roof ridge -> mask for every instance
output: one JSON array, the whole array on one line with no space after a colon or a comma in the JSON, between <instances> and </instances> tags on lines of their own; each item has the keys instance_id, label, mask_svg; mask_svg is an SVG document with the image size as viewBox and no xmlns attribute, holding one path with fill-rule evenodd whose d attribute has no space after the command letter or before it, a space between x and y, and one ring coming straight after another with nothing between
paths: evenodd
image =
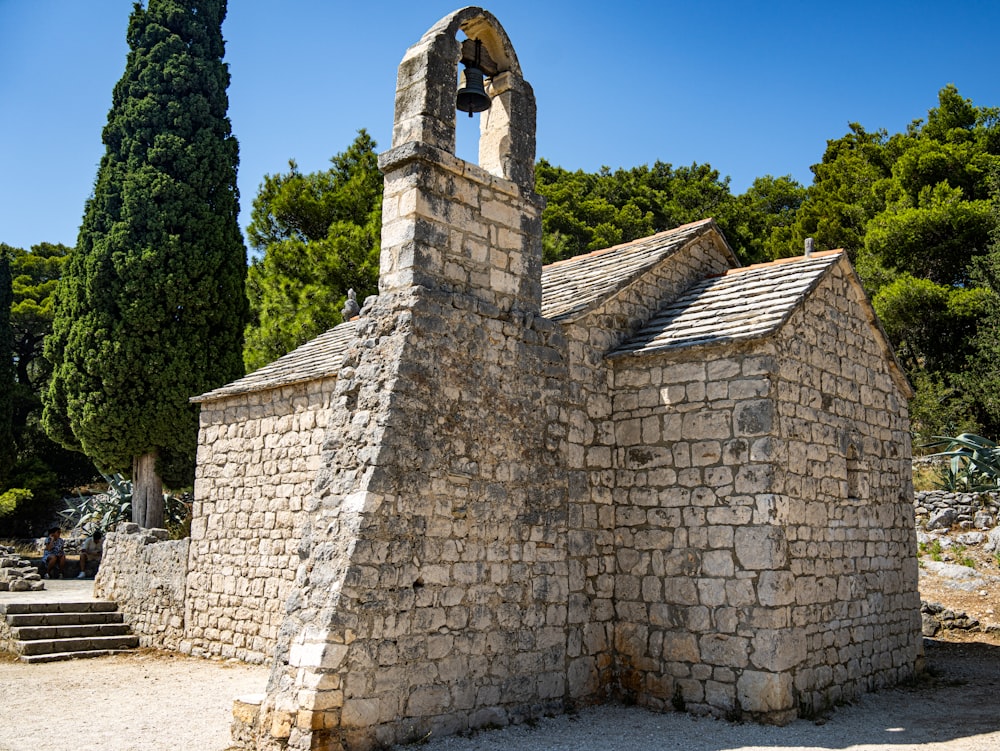
<instances>
[{"instance_id":1,"label":"roof ridge","mask_svg":"<svg viewBox=\"0 0 1000 751\"><path fill-rule=\"evenodd\" d=\"M670 235L694 228L700 225L706 225L715 221L712 217L685 224L647 236L604 248L576 255L569 258L563 259L547 264L542 268L549 268L575 262L581 259L598 257L602 255L621 250L630 246L643 244Z\"/></svg>"},{"instance_id":2,"label":"roof ridge","mask_svg":"<svg viewBox=\"0 0 1000 751\"><path fill-rule=\"evenodd\" d=\"M846 253L842 248L813 252L808 256L804 255L774 259L773 260L730 269L718 276L728 276L743 272L798 262L831 257Z\"/></svg>"}]
</instances>

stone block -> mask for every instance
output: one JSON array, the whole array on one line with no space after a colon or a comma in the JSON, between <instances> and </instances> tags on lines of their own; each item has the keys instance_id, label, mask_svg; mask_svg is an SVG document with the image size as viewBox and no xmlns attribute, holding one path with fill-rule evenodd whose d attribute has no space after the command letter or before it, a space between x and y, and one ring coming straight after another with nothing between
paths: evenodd
<instances>
[{"instance_id":1,"label":"stone block","mask_svg":"<svg viewBox=\"0 0 1000 751\"><path fill-rule=\"evenodd\" d=\"M379 699L374 698L351 698L345 700L341 712L341 725L347 728L366 728L374 725L378 722L380 715Z\"/></svg>"},{"instance_id":2,"label":"stone block","mask_svg":"<svg viewBox=\"0 0 1000 751\"><path fill-rule=\"evenodd\" d=\"M774 411L774 404L771 400L761 399L742 402L737 405L733 414L733 434L737 436L756 436L770 434L773 429Z\"/></svg>"},{"instance_id":3,"label":"stone block","mask_svg":"<svg viewBox=\"0 0 1000 751\"><path fill-rule=\"evenodd\" d=\"M776 673L748 670L743 670L737 681L737 697L740 706L744 711L764 716L775 713L785 721L791 720L780 713L794 708L793 688L791 675L786 673Z\"/></svg>"},{"instance_id":4,"label":"stone block","mask_svg":"<svg viewBox=\"0 0 1000 751\"><path fill-rule=\"evenodd\" d=\"M790 571L762 571L759 577L757 588L758 601L765 606L782 606L791 604L795 602L795 578Z\"/></svg>"},{"instance_id":5,"label":"stone block","mask_svg":"<svg viewBox=\"0 0 1000 751\"><path fill-rule=\"evenodd\" d=\"M755 633L751 641L752 651L750 657L751 663L756 667L764 671L781 672L791 669L806 659L806 638L804 632L792 629L774 630L761 629Z\"/></svg>"},{"instance_id":6,"label":"stone block","mask_svg":"<svg viewBox=\"0 0 1000 751\"><path fill-rule=\"evenodd\" d=\"M735 532L735 544L737 559L742 567L749 570L767 570L780 569L786 566L788 561L788 546L783 530L777 527L765 526L739 527Z\"/></svg>"},{"instance_id":7,"label":"stone block","mask_svg":"<svg viewBox=\"0 0 1000 751\"><path fill-rule=\"evenodd\" d=\"M701 661L709 664L733 668L744 668L748 663L748 640L743 637L724 634L707 634L698 641Z\"/></svg>"}]
</instances>

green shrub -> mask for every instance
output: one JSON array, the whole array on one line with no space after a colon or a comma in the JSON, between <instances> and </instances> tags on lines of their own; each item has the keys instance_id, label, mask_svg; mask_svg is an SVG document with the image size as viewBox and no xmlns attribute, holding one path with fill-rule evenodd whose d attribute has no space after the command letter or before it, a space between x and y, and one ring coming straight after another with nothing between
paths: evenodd
<instances>
[{"instance_id":1,"label":"green shrub","mask_svg":"<svg viewBox=\"0 0 1000 751\"><path fill-rule=\"evenodd\" d=\"M24 488L11 488L0 495L0 517L6 516L14 513L18 506L32 499L33 495L32 491Z\"/></svg>"}]
</instances>

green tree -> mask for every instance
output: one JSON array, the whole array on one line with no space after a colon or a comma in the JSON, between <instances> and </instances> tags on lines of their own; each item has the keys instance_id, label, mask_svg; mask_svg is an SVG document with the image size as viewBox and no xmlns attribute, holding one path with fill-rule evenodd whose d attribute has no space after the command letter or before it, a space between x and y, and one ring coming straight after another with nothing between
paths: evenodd
<instances>
[{"instance_id":1,"label":"green tree","mask_svg":"<svg viewBox=\"0 0 1000 751\"><path fill-rule=\"evenodd\" d=\"M43 344L52 327L55 290L71 249L61 244L39 243L28 251L3 245L10 257L13 277L13 298L10 312L17 382L21 392L19 407L15 409L15 423L22 424L31 410L35 408L37 393L50 377L51 369L43 355Z\"/></svg>"},{"instance_id":2,"label":"green tree","mask_svg":"<svg viewBox=\"0 0 1000 751\"><path fill-rule=\"evenodd\" d=\"M9 259L13 293L8 310L13 351L13 384L0 395L0 402L7 396L11 401L13 455L5 483L0 478L0 492L7 493L9 514L3 524L7 535L28 536L39 530L38 525L51 518L52 506L63 495L74 487L90 482L97 475L93 464L80 453L67 450L51 441L41 427L41 390L46 387L51 370L42 352L44 339L51 330L54 291L70 249L61 245L41 243L26 251L0 243L0 253Z\"/></svg>"},{"instance_id":3,"label":"green tree","mask_svg":"<svg viewBox=\"0 0 1000 751\"><path fill-rule=\"evenodd\" d=\"M330 170L308 174L301 173L293 160L287 174L267 175L255 200L248 235L251 247L261 255L253 261L248 273L247 288L252 317L246 331L245 363L249 370L261 367L341 322L341 312L349 289L354 289L360 300L377 290L383 180L377 165L376 143L363 129L347 150L332 157Z\"/></svg>"},{"instance_id":4,"label":"green tree","mask_svg":"<svg viewBox=\"0 0 1000 751\"><path fill-rule=\"evenodd\" d=\"M16 455L13 434L14 402L13 397L15 389L13 339L10 318L11 305L13 296L10 258L5 248L0 247L0 493L6 481L12 473Z\"/></svg>"},{"instance_id":5,"label":"green tree","mask_svg":"<svg viewBox=\"0 0 1000 751\"><path fill-rule=\"evenodd\" d=\"M676 168L663 162L612 171L605 166L598 173L572 172L553 165L543 159L536 166L536 191L548 201L543 214L543 260L548 263L640 238L690 222L710 217L716 220L739 255L748 259L753 251L742 244L745 236L739 225L748 221L749 205L741 207L729 189L729 181L708 165L694 165Z\"/></svg>"},{"instance_id":6,"label":"green tree","mask_svg":"<svg viewBox=\"0 0 1000 751\"><path fill-rule=\"evenodd\" d=\"M727 226L727 238L734 247L739 247L742 260L753 263L762 262L789 255L801 255L802 248L789 248L783 239L793 225L799 210L806 198L807 190L789 175L776 178L769 174L755 180L745 193L737 197L735 208L725 219Z\"/></svg>"},{"instance_id":7,"label":"green tree","mask_svg":"<svg viewBox=\"0 0 1000 751\"><path fill-rule=\"evenodd\" d=\"M998 225L996 176L1000 171L1000 110L976 106L949 85L939 91L937 106L930 109L925 120L914 120L903 133L870 132L854 122L845 136L829 141L821 163L813 166L814 180L791 223L781 223L770 235L771 251L781 255L800 255L804 238L812 236L820 249L843 247L849 252L918 393L910 408L916 430L924 434L962 428L994 433L1000 429L1000 401L994 394L1000 383L990 374L1000 369L1000 351L994 319L1000 287L987 282L980 269Z\"/></svg>"},{"instance_id":8,"label":"green tree","mask_svg":"<svg viewBox=\"0 0 1000 751\"><path fill-rule=\"evenodd\" d=\"M992 212L995 220L992 232L992 241L986 254L974 260L970 282L993 293L986 299L986 305L980 316L979 324L971 341L975 353L969 359L960 376L965 391L970 395L991 435L1000 435L1000 189L1000 173L991 178L994 188L992 204Z\"/></svg>"},{"instance_id":9,"label":"green tree","mask_svg":"<svg viewBox=\"0 0 1000 751\"><path fill-rule=\"evenodd\" d=\"M802 255L805 238L812 237L818 249L844 248L854 259L864 244L867 225L884 207L885 182L891 175L891 153L895 147L885 131L870 133L857 123L851 123L849 133L838 139L828 141L821 163L812 166L813 183L808 189L793 222L786 224L772 236L773 253L778 257Z\"/></svg>"},{"instance_id":10,"label":"green tree","mask_svg":"<svg viewBox=\"0 0 1000 751\"><path fill-rule=\"evenodd\" d=\"M92 197L87 201L77 247L68 262L58 288L52 332L44 349L54 372L45 396L44 424L50 435L64 445L81 449L103 469L133 471L133 519L144 526L163 526L162 481L179 488L192 481L197 434L197 411L188 398L238 377L242 372L242 334L245 323L245 251L237 223L238 199L236 180L238 149L227 115L229 77L221 29L226 10L225 0L149 0L147 8L135 4L127 31L129 51L124 74L115 87L103 140L106 150L99 167Z\"/></svg>"}]
</instances>

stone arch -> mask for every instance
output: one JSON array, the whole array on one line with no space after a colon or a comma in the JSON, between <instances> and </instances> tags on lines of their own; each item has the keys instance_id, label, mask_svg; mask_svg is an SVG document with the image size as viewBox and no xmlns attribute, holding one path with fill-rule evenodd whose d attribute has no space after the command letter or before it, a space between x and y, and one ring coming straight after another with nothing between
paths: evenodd
<instances>
[{"instance_id":1,"label":"stone arch","mask_svg":"<svg viewBox=\"0 0 1000 751\"><path fill-rule=\"evenodd\" d=\"M533 190L534 178L536 108L533 91L522 75L520 65L507 33L493 15L482 8L471 6L456 11L443 18L428 30L419 41L408 49L398 68L392 148L412 142L421 142L455 155L457 72L463 57L463 45L456 37L462 31L471 40L479 40L485 53L483 70L491 79L487 89L493 104L482 116L479 149L479 166L491 174Z\"/></svg>"}]
</instances>

